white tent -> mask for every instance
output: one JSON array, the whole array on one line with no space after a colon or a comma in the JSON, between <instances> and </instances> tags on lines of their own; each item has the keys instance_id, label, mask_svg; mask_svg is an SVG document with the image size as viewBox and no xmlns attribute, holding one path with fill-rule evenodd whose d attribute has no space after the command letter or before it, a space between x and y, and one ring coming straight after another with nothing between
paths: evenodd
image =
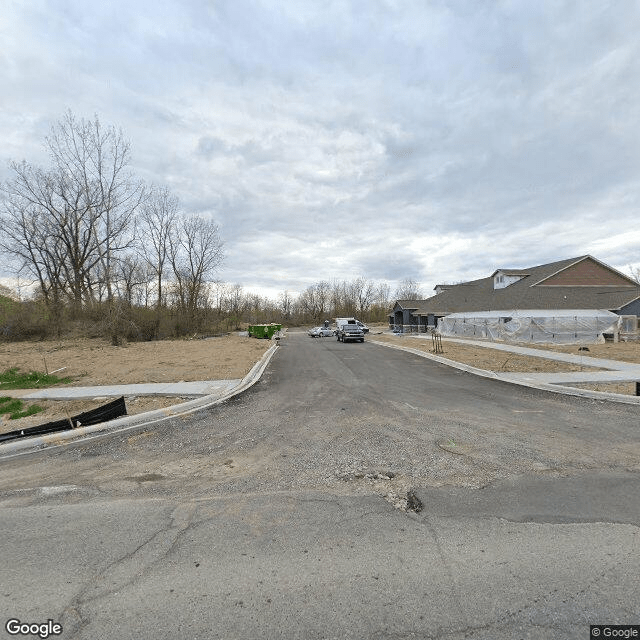
<instances>
[{"instance_id":1,"label":"white tent","mask_svg":"<svg viewBox=\"0 0 640 640\"><path fill-rule=\"evenodd\" d=\"M603 334L617 331L620 318L615 314L606 310L593 310L587 309L555 310L503 310L476 312L454 313L441 318L438 323L438 329L443 337L463 337L512 342L569 344L576 343L595 343L604 341Z\"/></svg>"}]
</instances>

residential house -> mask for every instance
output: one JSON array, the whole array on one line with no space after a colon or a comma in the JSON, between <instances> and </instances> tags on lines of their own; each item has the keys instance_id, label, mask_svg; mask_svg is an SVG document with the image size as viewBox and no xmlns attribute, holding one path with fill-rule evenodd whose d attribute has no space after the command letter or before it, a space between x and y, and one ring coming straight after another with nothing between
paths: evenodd
<instances>
[{"instance_id":1,"label":"residential house","mask_svg":"<svg viewBox=\"0 0 640 640\"><path fill-rule=\"evenodd\" d=\"M531 310L606 310L621 316L636 316L635 328L637 332L637 318L640 314L640 284L633 279L589 255L578 257L524 269L498 269L485 278L452 285L436 285L436 295L422 300L397 300L389 317L390 327L403 331L424 331L429 327L437 327L439 319L452 314L477 312Z\"/></svg>"}]
</instances>

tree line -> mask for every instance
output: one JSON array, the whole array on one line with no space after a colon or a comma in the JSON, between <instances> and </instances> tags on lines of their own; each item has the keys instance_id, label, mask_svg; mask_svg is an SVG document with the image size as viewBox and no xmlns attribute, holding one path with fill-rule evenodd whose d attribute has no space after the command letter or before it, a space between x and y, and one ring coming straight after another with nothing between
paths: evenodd
<instances>
[{"instance_id":1,"label":"tree line","mask_svg":"<svg viewBox=\"0 0 640 640\"><path fill-rule=\"evenodd\" d=\"M10 163L11 177L2 187L2 207L0 211L0 246L18 274L34 280L38 286L38 296L50 322L60 331L65 321L99 312L112 326L115 340L129 321L126 317L141 287L145 289L145 308L154 308L154 316L145 320L154 337L158 337L164 312L171 308L181 319L177 332L197 330L202 320L201 310L208 294L207 283L223 260L223 245L216 222L208 215L187 215L182 212L177 198L165 187L147 186L132 173L130 145L121 131L112 126L104 127L96 116L93 120L77 119L70 110L52 129L44 141L50 160L49 168L37 167L25 161Z\"/></svg>"},{"instance_id":2,"label":"tree line","mask_svg":"<svg viewBox=\"0 0 640 640\"><path fill-rule=\"evenodd\" d=\"M356 278L350 281L323 280L309 286L297 296L285 290L274 299L248 291L239 283L229 284L218 280L204 283L197 309L198 326L186 325L179 300L179 283L167 283L148 277L126 278L126 283L116 286L116 296L123 295L113 307L117 317L120 337L131 341L173 337L196 333L212 335L243 329L249 324L279 322L286 326L319 325L326 320L332 321L337 317L356 317L366 322L386 322L391 305L397 299L410 299L411 292L400 288L393 292L387 283L377 284L363 278ZM4 331L4 339L40 338L68 332L71 328L77 333L78 326L86 326L88 335L110 337L114 343L114 319L105 315L106 303L93 304L78 316L63 314L65 321L61 328L52 322L42 296L11 304L9 309L3 307L0 295L0 332ZM161 294L167 302L158 308L158 290L174 291L169 295Z\"/></svg>"},{"instance_id":3,"label":"tree line","mask_svg":"<svg viewBox=\"0 0 640 640\"><path fill-rule=\"evenodd\" d=\"M121 130L111 126L104 127L96 116L93 120L79 119L69 110L44 140L51 164L45 169L24 161L10 163L11 177L0 188L0 247L20 277L37 283L37 296L21 305L12 305L11 322L5 318L0 329L6 338L16 339L65 333L71 327L85 326L91 332L110 336L115 345L124 339L139 340L232 330L247 323L278 322L293 324L315 323L341 316L356 316L367 322L385 321L393 298L390 286L359 277L349 281L319 281L295 296L285 290L274 300L245 291L241 284L228 284L213 279L225 256L217 223L208 215L185 215L177 198L167 187L146 184L131 171L131 149ZM395 293L395 298L411 299L421 295L414 281L406 279Z\"/></svg>"}]
</instances>

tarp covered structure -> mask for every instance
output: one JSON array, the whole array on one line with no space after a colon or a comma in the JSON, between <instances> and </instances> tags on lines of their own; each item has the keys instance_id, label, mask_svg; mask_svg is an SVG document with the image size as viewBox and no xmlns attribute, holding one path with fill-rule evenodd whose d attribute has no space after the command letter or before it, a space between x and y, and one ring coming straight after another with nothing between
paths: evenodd
<instances>
[{"instance_id":1,"label":"tarp covered structure","mask_svg":"<svg viewBox=\"0 0 640 640\"><path fill-rule=\"evenodd\" d=\"M440 319L438 323L438 330L443 337L463 337L511 342L571 344L604 342L604 333L613 333L617 330L620 317L606 310L575 309L571 310L556 310L504 310L458 313L452 313Z\"/></svg>"}]
</instances>

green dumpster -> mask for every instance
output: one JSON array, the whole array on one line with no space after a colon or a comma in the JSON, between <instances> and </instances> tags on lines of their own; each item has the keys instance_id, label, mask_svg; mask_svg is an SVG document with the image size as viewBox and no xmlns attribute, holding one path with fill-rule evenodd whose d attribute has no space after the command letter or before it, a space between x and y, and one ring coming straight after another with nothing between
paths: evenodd
<instances>
[{"instance_id":1,"label":"green dumpster","mask_svg":"<svg viewBox=\"0 0 640 640\"><path fill-rule=\"evenodd\" d=\"M271 323L270 324L250 325L249 324L248 331L249 336L259 338L271 339L275 333L281 330L282 326L281 324Z\"/></svg>"}]
</instances>

